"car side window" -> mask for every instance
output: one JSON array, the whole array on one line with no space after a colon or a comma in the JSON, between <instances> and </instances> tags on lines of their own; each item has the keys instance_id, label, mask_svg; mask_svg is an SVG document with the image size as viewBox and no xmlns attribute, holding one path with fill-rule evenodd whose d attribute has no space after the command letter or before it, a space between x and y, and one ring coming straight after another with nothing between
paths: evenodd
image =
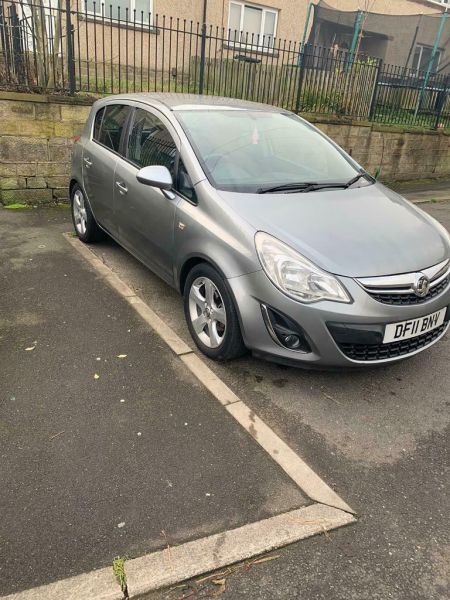
<instances>
[{"instance_id":1,"label":"car side window","mask_svg":"<svg viewBox=\"0 0 450 600\"><path fill-rule=\"evenodd\" d=\"M123 128L126 122L129 113L130 107L125 105L107 105L105 110L101 124L99 134L98 141L105 146L116 152L119 152L120 144Z\"/></svg>"},{"instance_id":2,"label":"car side window","mask_svg":"<svg viewBox=\"0 0 450 600\"><path fill-rule=\"evenodd\" d=\"M104 107L97 111L97 112L95 116L93 134L93 139L99 141L100 134L100 130L104 113L105 112L105 108Z\"/></svg>"},{"instance_id":3,"label":"car side window","mask_svg":"<svg viewBox=\"0 0 450 600\"><path fill-rule=\"evenodd\" d=\"M192 202L197 204L197 198L195 190L190 177L184 164L180 157L178 165L177 177L176 186L177 191Z\"/></svg>"},{"instance_id":4,"label":"car side window","mask_svg":"<svg viewBox=\"0 0 450 600\"><path fill-rule=\"evenodd\" d=\"M175 162L177 151L175 143L170 133L160 119L148 111L141 109L135 109L134 118L127 145L127 158L140 168L152 165L159 165L166 166L174 178L175 172Z\"/></svg>"}]
</instances>

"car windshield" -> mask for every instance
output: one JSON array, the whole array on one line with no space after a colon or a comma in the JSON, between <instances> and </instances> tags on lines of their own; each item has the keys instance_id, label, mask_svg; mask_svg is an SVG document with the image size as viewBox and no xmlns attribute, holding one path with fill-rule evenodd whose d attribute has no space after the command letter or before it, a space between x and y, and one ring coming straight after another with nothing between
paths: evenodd
<instances>
[{"instance_id":1,"label":"car windshield","mask_svg":"<svg viewBox=\"0 0 450 600\"><path fill-rule=\"evenodd\" d=\"M256 192L278 186L307 183L347 182L360 172L358 167L315 129L293 114L257 110L235 109L180 109L176 114L211 184L218 189L239 192Z\"/></svg>"}]
</instances>

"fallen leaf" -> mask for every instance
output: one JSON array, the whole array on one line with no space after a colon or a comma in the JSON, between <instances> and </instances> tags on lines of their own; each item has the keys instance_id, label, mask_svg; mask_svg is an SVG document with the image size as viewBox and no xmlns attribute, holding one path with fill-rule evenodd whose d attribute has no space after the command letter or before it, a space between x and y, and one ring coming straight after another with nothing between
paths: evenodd
<instances>
[{"instance_id":1,"label":"fallen leaf","mask_svg":"<svg viewBox=\"0 0 450 600\"><path fill-rule=\"evenodd\" d=\"M97 379L95 380L99 379L99 376L96 372L94 375L94 379Z\"/></svg>"},{"instance_id":2,"label":"fallen leaf","mask_svg":"<svg viewBox=\"0 0 450 600\"><path fill-rule=\"evenodd\" d=\"M32 346L25 348L25 351L33 351L35 348L35 346Z\"/></svg>"},{"instance_id":3,"label":"fallen leaf","mask_svg":"<svg viewBox=\"0 0 450 600\"><path fill-rule=\"evenodd\" d=\"M119 354L118 356L117 354L117 358L118 358L122 359L127 357L127 354Z\"/></svg>"}]
</instances>

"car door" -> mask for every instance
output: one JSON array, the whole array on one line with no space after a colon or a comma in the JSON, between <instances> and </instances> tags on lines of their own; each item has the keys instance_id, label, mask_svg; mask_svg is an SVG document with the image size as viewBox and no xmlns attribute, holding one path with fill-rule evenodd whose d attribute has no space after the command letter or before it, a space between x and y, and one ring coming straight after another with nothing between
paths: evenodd
<instances>
[{"instance_id":1,"label":"car door","mask_svg":"<svg viewBox=\"0 0 450 600\"><path fill-rule=\"evenodd\" d=\"M113 206L114 190L114 174L127 118L131 107L123 104L109 104L99 110L95 116L92 136L86 142L83 149L83 184L94 215L99 224L113 235L117 234L117 229Z\"/></svg>"},{"instance_id":2,"label":"car door","mask_svg":"<svg viewBox=\"0 0 450 600\"><path fill-rule=\"evenodd\" d=\"M114 189L116 213L119 226L119 241L159 275L168 281L173 280L173 232L176 206L180 199L176 194L164 192L159 189L139 183L135 176L140 168L151 165L162 165L167 167L175 178L179 141L178 136L170 123L163 115L149 109L135 108L130 120L129 131L125 145L123 159L118 161L115 168Z\"/></svg>"}]
</instances>

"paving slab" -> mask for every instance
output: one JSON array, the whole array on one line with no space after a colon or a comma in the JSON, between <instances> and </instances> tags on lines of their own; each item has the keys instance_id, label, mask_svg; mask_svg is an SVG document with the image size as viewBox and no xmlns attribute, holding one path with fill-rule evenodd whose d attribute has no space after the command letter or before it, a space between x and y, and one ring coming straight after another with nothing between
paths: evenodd
<instances>
[{"instance_id":1,"label":"paving slab","mask_svg":"<svg viewBox=\"0 0 450 600\"><path fill-rule=\"evenodd\" d=\"M429 350L403 362L378 368L336 373L312 372L266 363L248 356L226 365L205 361L267 424L358 512L361 520L357 528L337 531L326 539L311 539L281 551L281 559L231 578L224 598L281 598L384 600L391 598L398 600L447 600L450 587L450 541L448 525L448 458L450 423L449 402L450 378L449 361L450 339L448 335ZM185 342L193 347L184 320L180 297L112 241L91 247L141 297L168 323ZM450 230L450 202L422 204L424 209ZM179 590L154 594L150 598L179 598Z\"/></svg>"},{"instance_id":2,"label":"paving slab","mask_svg":"<svg viewBox=\"0 0 450 600\"><path fill-rule=\"evenodd\" d=\"M311 503L195 378L163 342L116 293L79 258L60 233L69 228L67 211L61 209L38 211L0 211L0 453L1 469L0 507L0 595L4 595L109 565L116 555L132 557L267 518Z\"/></svg>"}]
</instances>

